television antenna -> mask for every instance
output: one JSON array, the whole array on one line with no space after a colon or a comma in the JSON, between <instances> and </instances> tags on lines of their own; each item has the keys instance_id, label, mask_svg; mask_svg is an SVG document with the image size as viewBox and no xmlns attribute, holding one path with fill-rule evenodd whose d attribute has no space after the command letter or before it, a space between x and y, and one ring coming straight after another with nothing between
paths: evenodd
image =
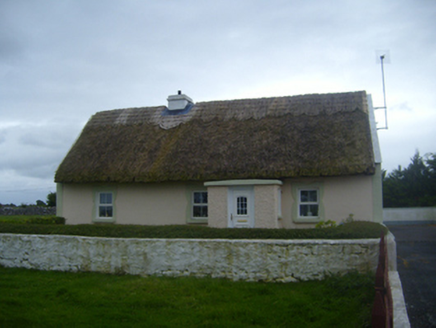
<instances>
[{"instance_id":1,"label":"television antenna","mask_svg":"<svg viewBox=\"0 0 436 328\"><path fill-rule=\"evenodd\" d=\"M377 50L376 53L376 57L377 63L380 63L381 67L382 78L383 94L384 106L378 107L374 107L375 110L379 109L383 109L384 110L384 114L385 120L384 118L385 125L382 127L378 127L377 130L384 129L388 129L387 113L386 94L385 84L384 71L384 63L390 63L390 57L389 50Z\"/></svg>"}]
</instances>

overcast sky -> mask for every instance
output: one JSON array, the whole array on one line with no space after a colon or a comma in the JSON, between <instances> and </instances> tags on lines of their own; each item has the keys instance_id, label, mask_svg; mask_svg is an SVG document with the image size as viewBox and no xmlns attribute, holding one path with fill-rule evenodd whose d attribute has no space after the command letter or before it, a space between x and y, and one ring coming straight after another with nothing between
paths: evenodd
<instances>
[{"instance_id":1,"label":"overcast sky","mask_svg":"<svg viewBox=\"0 0 436 328\"><path fill-rule=\"evenodd\" d=\"M203 101L365 90L373 96L374 106L383 106L381 70L376 54L386 53L385 73L389 130L378 130L383 160L383 168L391 171L400 165L407 166L416 150L423 154L436 151L436 0L337 0L333 1L323 0L222 0L218 1L156 0L69 0L0 0L0 203L34 203L38 198L45 201L48 193L55 190L54 173L86 122L95 112L120 108L165 105L167 96L181 90L196 102ZM378 110L377 117L380 127L385 126L383 110Z\"/></svg>"}]
</instances>

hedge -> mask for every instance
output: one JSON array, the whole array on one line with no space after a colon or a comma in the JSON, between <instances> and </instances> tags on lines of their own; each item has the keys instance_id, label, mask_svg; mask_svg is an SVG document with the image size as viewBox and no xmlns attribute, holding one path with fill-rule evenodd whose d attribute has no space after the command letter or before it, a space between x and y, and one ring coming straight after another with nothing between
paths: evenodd
<instances>
[{"instance_id":1,"label":"hedge","mask_svg":"<svg viewBox=\"0 0 436 328\"><path fill-rule=\"evenodd\" d=\"M16 224L5 222L0 222L0 233L32 234L51 235L72 235L102 237L131 238L183 238L206 239L348 239L379 238L382 232L386 234L387 228L379 223L360 221L356 221L340 225L336 227L331 227L319 229L264 229L254 228L246 229L224 228L212 228L204 226L177 225L157 226L133 225L99 224L66 225L58 224L36 224L42 222L47 223L47 221L36 221L23 224Z\"/></svg>"}]
</instances>

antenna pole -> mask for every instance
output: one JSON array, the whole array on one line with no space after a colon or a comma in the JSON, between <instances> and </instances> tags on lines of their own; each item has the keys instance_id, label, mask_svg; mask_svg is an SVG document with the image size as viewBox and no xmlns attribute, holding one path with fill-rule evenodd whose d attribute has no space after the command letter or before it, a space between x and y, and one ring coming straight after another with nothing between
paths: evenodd
<instances>
[{"instance_id":1,"label":"antenna pole","mask_svg":"<svg viewBox=\"0 0 436 328\"><path fill-rule=\"evenodd\" d=\"M385 55L381 55L380 57L381 63L382 78L383 90L384 102L385 120L385 128L383 129L388 129L387 114L386 96L385 87L384 69L384 61Z\"/></svg>"}]
</instances>

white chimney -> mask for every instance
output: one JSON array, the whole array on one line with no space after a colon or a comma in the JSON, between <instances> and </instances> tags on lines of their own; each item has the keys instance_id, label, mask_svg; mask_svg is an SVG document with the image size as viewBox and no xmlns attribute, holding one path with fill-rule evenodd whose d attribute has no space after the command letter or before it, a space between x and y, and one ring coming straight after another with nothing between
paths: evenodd
<instances>
[{"instance_id":1,"label":"white chimney","mask_svg":"<svg viewBox=\"0 0 436 328\"><path fill-rule=\"evenodd\" d=\"M185 109L189 104L193 104L193 102L191 98L181 93L180 89L177 95L172 95L168 96L167 101L168 99L168 110L172 111L181 110Z\"/></svg>"}]
</instances>

